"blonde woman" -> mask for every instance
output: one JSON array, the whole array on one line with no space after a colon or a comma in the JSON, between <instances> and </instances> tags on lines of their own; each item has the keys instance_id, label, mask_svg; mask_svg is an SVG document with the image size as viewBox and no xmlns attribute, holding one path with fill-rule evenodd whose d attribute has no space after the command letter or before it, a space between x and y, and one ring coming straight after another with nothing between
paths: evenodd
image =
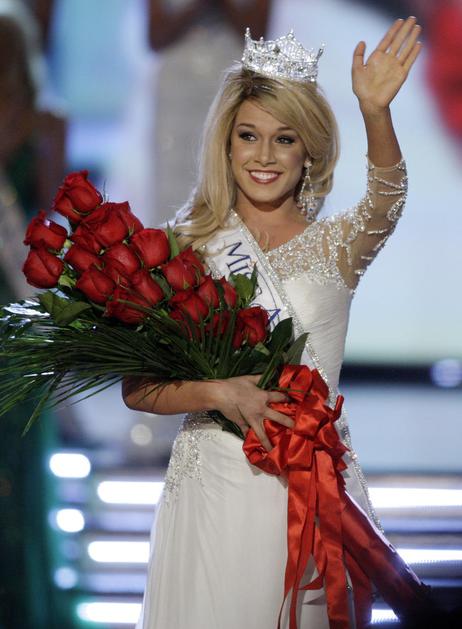
<instances>
[{"instance_id":1,"label":"blonde woman","mask_svg":"<svg viewBox=\"0 0 462 629\"><path fill-rule=\"evenodd\" d=\"M228 71L205 124L198 184L189 207L177 216L176 232L183 245L191 244L201 252L213 273L247 272L257 262L260 291L257 301L271 312L274 320L292 316L297 334L309 330L309 341L302 360L320 371L329 387L331 403L335 402L351 301L360 277L393 230L403 208L406 192L406 170L391 121L389 105L403 84L419 52L419 28L413 17L395 22L366 62L364 41L357 45L353 59L353 89L364 117L368 143L368 171L366 196L351 211L318 221L316 214L330 188L339 148L334 115L316 83L319 54L305 54L302 64L280 64L273 55L301 49L292 35L260 48L247 34L243 64ZM276 629L284 590L284 572L287 554L287 486L284 479L261 472L247 461L238 437L222 431L206 414L216 408L247 432L251 426L267 450L272 448L263 426L264 417L292 428L292 420L267 405L284 399L283 393L263 391L256 386L258 378L249 376L211 382L177 382L142 397L138 382L125 381L123 395L128 407L161 414L188 413L174 445L153 533L149 573L139 629ZM345 623L329 625L333 612L327 606L323 587L298 594L297 626L307 629L365 627L367 614L355 619L352 604ZM378 526L364 478L351 445L346 416L337 421L340 437L351 450L344 458L347 491ZM281 626L289 627L288 600L284 601ZM304 575L309 582L317 573L311 560Z\"/></svg>"}]
</instances>

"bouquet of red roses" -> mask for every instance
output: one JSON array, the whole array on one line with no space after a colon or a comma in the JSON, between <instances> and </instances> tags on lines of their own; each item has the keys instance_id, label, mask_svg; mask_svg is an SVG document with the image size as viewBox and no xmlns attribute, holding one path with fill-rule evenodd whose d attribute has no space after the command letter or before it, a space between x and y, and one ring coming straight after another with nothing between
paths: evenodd
<instances>
[{"instance_id":1,"label":"bouquet of red roses","mask_svg":"<svg viewBox=\"0 0 462 629\"><path fill-rule=\"evenodd\" d=\"M35 396L37 404L28 426L47 402L58 403L74 395L93 394L126 376L138 376L158 381L225 378L238 375L262 373L261 387L274 383L277 367L287 361L298 362L306 335L293 342L292 322L287 318L270 331L268 313L259 306L250 306L256 290L256 276L234 275L229 279L212 277L191 248L180 251L172 230L145 228L132 212L128 203L107 202L88 179L88 172L69 174L56 194L52 209L69 219L69 230L47 218L43 210L29 223L24 242L31 247L22 270L30 284L45 291L28 300L3 307L0 312L0 377L0 415L24 400ZM239 428L217 413L213 416L227 429L240 434Z\"/></svg>"}]
</instances>

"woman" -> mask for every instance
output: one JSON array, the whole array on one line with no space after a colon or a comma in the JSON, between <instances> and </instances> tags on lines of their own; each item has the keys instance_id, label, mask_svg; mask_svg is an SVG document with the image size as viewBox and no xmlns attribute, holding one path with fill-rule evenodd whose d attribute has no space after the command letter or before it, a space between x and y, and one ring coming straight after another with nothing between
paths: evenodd
<instances>
[{"instance_id":1,"label":"woman","mask_svg":"<svg viewBox=\"0 0 462 629\"><path fill-rule=\"evenodd\" d=\"M368 176L366 197L350 212L316 221L316 214L331 185L338 149L336 123L330 108L315 82L319 55L305 56L302 64L279 65L279 49L300 51L292 35L267 45L252 42L247 34L243 65L229 70L205 125L199 180L191 209L177 217L176 232L182 243L201 250L213 273L247 272L257 262L261 293L256 301L269 310L275 320L292 316L297 334L308 330L310 339L302 360L318 369L329 386L331 406L335 403L351 299L362 274L392 231L404 205L407 175L390 117L389 104L401 87L420 50L419 27L412 17L395 22L365 64L365 42L358 43L353 56L353 87L364 118L368 143ZM123 395L128 407L161 414L189 413L174 445L154 530L150 567L140 629L197 629L204 627L222 629L266 629L277 627L287 552L287 487L284 479L263 473L246 460L240 440L211 422L205 411L217 409L247 432L251 427L267 450L272 448L262 423L265 417L290 428L293 420L267 405L286 399L283 393L263 391L256 386L258 378L249 376L211 382L177 382L145 395L139 382L125 381ZM351 451L344 456L346 488L372 520L376 520L361 471L351 446L346 418L343 414L338 423L340 436ZM330 626L323 588L299 592L297 612L298 626L319 629ZM366 615L355 620L351 605L347 624L334 626L365 627ZM311 559L304 576L309 581L317 575ZM282 626L288 627L288 601L284 604Z\"/></svg>"}]
</instances>

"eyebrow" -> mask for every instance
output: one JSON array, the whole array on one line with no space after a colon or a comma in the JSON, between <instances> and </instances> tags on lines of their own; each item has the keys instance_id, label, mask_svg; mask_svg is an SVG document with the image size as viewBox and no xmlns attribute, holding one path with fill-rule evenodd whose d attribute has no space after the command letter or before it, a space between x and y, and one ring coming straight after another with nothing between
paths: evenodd
<instances>
[{"instance_id":1,"label":"eyebrow","mask_svg":"<svg viewBox=\"0 0 462 629\"><path fill-rule=\"evenodd\" d=\"M282 126L277 129L278 132L285 131L291 131L295 133L295 130L290 127L286 126ZM244 126L254 128L256 128L257 127L253 124L244 122L238 124L237 127Z\"/></svg>"}]
</instances>

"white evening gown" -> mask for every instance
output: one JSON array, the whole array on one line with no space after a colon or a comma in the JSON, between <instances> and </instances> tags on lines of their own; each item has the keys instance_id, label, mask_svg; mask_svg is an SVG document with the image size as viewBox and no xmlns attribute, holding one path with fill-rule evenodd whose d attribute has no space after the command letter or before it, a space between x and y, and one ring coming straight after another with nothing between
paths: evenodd
<instances>
[{"instance_id":1,"label":"white evening gown","mask_svg":"<svg viewBox=\"0 0 462 629\"><path fill-rule=\"evenodd\" d=\"M136 629L275 629L282 600L286 557L287 487L281 478L264 473L249 463L242 450L242 441L232 434L223 431L203 413L187 417L175 441L166 477L165 487L153 527L148 577L142 613ZM350 212L317 221L289 242L264 255L252 241L257 260L266 266L304 330L309 331L312 349L332 392L336 392L343 355L350 305L357 281L393 229L404 203L406 188L405 165L401 163L386 170L369 165L367 192L363 200ZM298 629L324 629L329 627L323 590L299 593ZM352 450L345 458L349 468L344 472L348 491L371 517L375 518L367 493L367 488L355 455ZM338 428L343 441L351 448L346 418L342 417ZM288 628L285 603L282 628ZM307 576L313 569L312 562L307 568ZM351 628L356 625L351 613Z\"/></svg>"}]
</instances>

